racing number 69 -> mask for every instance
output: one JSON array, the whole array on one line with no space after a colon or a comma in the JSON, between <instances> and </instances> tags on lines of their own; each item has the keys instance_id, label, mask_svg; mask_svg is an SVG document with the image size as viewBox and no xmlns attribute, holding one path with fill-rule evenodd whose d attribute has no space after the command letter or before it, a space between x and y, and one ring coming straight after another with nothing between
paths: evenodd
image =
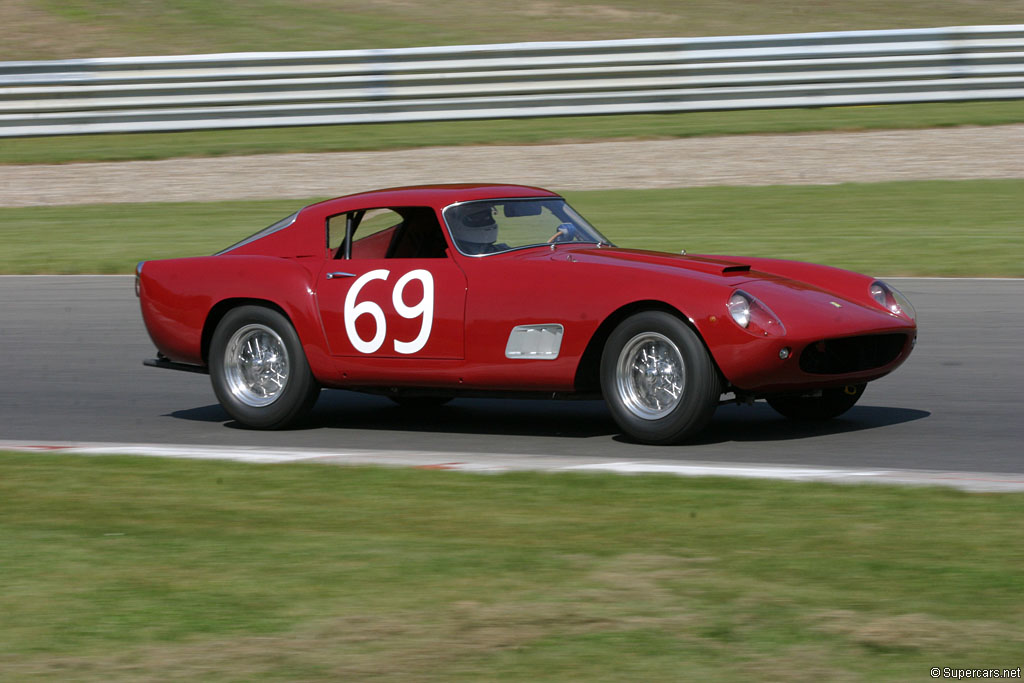
<instances>
[{"instance_id":1,"label":"racing number 69","mask_svg":"<svg viewBox=\"0 0 1024 683\"><path fill-rule=\"evenodd\" d=\"M384 313L379 305L371 301L364 301L357 304L356 300L362 288L372 280L387 280L391 271L384 269L377 269L365 273L356 280L349 289L345 299L343 312L346 332L351 343L358 352L367 354L376 352L383 344L387 333ZM421 328L416 337L410 341L394 340L394 351L403 354L412 354L422 349L428 341L432 326L434 297L434 284L430 271L418 269L406 273L396 282L392 295L392 303L397 313L404 318L411 319L422 316ZM356 320L363 315L369 315L375 320L376 330L370 341L360 337L355 326ZM413 280L419 280L423 287L423 299L412 305L407 305L403 297L405 287Z\"/></svg>"}]
</instances>

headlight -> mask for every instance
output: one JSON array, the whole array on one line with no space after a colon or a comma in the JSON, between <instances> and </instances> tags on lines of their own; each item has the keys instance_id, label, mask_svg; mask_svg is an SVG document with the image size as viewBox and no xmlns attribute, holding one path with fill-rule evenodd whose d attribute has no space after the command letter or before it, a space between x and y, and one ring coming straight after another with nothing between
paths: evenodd
<instances>
[{"instance_id":1,"label":"headlight","mask_svg":"<svg viewBox=\"0 0 1024 683\"><path fill-rule=\"evenodd\" d=\"M780 336L786 333L785 328L777 316L768 307L755 297L741 290L737 290L733 293L728 302L727 306L730 315L736 324L752 333L764 336Z\"/></svg>"},{"instance_id":2,"label":"headlight","mask_svg":"<svg viewBox=\"0 0 1024 683\"><path fill-rule=\"evenodd\" d=\"M730 298L728 304L729 313L737 324L744 328L748 327L750 320L750 301L744 293L736 292Z\"/></svg>"},{"instance_id":3,"label":"headlight","mask_svg":"<svg viewBox=\"0 0 1024 683\"><path fill-rule=\"evenodd\" d=\"M916 320L916 313L908 298L890 285L882 281L875 281L870 286L869 290L872 297L877 303L890 312L896 315L903 315L913 320Z\"/></svg>"}]
</instances>

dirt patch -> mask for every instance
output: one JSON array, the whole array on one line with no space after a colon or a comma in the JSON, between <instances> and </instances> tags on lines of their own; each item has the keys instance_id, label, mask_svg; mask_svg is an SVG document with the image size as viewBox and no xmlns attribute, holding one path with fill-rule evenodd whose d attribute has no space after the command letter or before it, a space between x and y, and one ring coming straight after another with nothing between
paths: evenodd
<instances>
[{"instance_id":1,"label":"dirt patch","mask_svg":"<svg viewBox=\"0 0 1024 683\"><path fill-rule=\"evenodd\" d=\"M104 27L69 21L41 7L42 3L25 0L4 0L0 13L3 25L3 52L7 60L35 60L68 59L109 51L113 32Z\"/></svg>"},{"instance_id":2,"label":"dirt patch","mask_svg":"<svg viewBox=\"0 0 1024 683\"><path fill-rule=\"evenodd\" d=\"M564 191L583 190L663 188L726 185L786 185L950 179L1024 178L1024 125L900 131L729 136L646 141L612 141L548 145L453 147L367 152L269 155L112 163L0 166L0 207L78 204L330 197L379 188L432 183L482 182L521 183Z\"/></svg>"},{"instance_id":3,"label":"dirt patch","mask_svg":"<svg viewBox=\"0 0 1024 683\"><path fill-rule=\"evenodd\" d=\"M973 620L955 621L919 613L877 616L845 610L837 610L817 615L812 620L817 622L815 629L822 632L842 636L870 651L879 652L942 651L950 654L965 655L975 651L986 642L1007 637L1004 626L996 623Z\"/></svg>"}]
</instances>

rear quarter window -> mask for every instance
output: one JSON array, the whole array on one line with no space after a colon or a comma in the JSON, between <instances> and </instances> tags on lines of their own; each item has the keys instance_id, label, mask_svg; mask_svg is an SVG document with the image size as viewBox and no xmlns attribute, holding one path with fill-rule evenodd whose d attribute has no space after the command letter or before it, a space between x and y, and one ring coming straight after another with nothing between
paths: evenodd
<instances>
[{"instance_id":1,"label":"rear quarter window","mask_svg":"<svg viewBox=\"0 0 1024 683\"><path fill-rule=\"evenodd\" d=\"M227 253L239 247L256 241L290 226L297 219L298 211L285 218L278 221L258 232L214 254L219 255Z\"/></svg>"}]
</instances>

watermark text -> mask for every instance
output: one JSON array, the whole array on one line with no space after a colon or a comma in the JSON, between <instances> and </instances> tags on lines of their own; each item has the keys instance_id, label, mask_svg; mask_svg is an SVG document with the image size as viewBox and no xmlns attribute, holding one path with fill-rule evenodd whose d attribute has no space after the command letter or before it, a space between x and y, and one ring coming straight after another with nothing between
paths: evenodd
<instances>
[{"instance_id":1,"label":"watermark text","mask_svg":"<svg viewBox=\"0 0 1024 683\"><path fill-rule=\"evenodd\" d=\"M1021 679L1022 675L1022 668L1018 667L1014 669L990 669L978 668L974 669L956 668L947 668L933 667L930 671L931 678L938 678L959 680L968 679Z\"/></svg>"}]
</instances>

